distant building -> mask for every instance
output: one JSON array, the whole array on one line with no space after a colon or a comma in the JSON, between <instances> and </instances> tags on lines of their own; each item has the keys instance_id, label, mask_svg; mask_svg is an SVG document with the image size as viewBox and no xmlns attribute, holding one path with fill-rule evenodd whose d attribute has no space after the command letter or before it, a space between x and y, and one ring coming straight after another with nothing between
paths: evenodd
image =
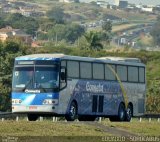
<instances>
[{"instance_id":1,"label":"distant building","mask_svg":"<svg viewBox=\"0 0 160 142\"><path fill-rule=\"evenodd\" d=\"M20 12L18 12L24 16L29 17L30 17L33 12L29 10L20 10Z\"/></svg>"},{"instance_id":2,"label":"distant building","mask_svg":"<svg viewBox=\"0 0 160 142\"><path fill-rule=\"evenodd\" d=\"M105 0L97 0L97 5L101 6L99 7L108 8L106 7L110 4Z\"/></svg>"},{"instance_id":3,"label":"distant building","mask_svg":"<svg viewBox=\"0 0 160 142\"><path fill-rule=\"evenodd\" d=\"M70 3L74 2L76 0L59 0L59 2Z\"/></svg>"},{"instance_id":4,"label":"distant building","mask_svg":"<svg viewBox=\"0 0 160 142\"><path fill-rule=\"evenodd\" d=\"M142 7L141 10L141 11L146 12L153 12L153 7L145 7L147 8Z\"/></svg>"},{"instance_id":5,"label":"distant building","mask_svg":"<svg viewBox=\"0 0 160 142\"><path fill-rule=\"evenodd\" d=\"M123 9L128 7L128 1L126 1L120 0L119 3L119 8Z\"/></svg>"},{"instance_id":6,"label":"distant building","mask_svg":"<svg viewBox=\"0 0 160 142\"><path fill-rule=\"evenodd\" d=\"M8 2L16 2L16 0L8 0Z\"/></svg>"},{"instance_id":7,"label":"distant building","mask_svg":"<svg viewBox=\"0 0 160 142\"><path fill-rule=\"evenodd\" d=\"M114 0L114 5L119 6L119 0Z\"/></svg>"},{"instance_id":8,"label":"distant building","mask_svg":"<svg viewBox=\"0 0 160 142\"><path fill-rule=\"evenodd\" d=\"M29 45L31 45L32 41L32 36L27 34L23 31L19 29L14 29L11 27L8 26L5 28L0 29L0 40L3 42L8 39L10 38L11 39L15 38L20 40Z\"/></svg>"}]
</instances>

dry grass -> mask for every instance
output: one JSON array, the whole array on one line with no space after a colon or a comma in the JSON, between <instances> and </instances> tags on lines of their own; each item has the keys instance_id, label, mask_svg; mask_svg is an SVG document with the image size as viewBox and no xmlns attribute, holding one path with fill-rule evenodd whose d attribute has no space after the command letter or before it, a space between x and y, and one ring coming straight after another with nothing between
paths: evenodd
<instances>
[{"instance_id":1,"label":"dry grass","mask_svg":"<svg viewBox=\"0 0 160 142\"><path fill-rule=\"evenodd\" d=\"M136 119L133 119L133 121L129 123L125 122L124 123L120 122L115 122L105 121L101 122L105 125L113 127L120 129L126 130L126 131L134 133L140 136L155 136L160 137L160 122L157 121L157 119L153 120L150 122L149 123L148 119L144 120L146 119L142 119L142 122L138 122L140 121Z\"/></svg>"},{"instance_id":2,"label":"dry grass","mask_svg":"<svg viewBox=\"0 0 160 142\"><path fill-rule=\"evenodd\" d=\"M113 26L112 32L116 32L121 31L128 29L137 25L138 24L123 24L121 25L117 25Z\"/></svg>"},{"instance_id":3,"label":"dry grass","mask_svg":"<svg viewBox=\"0 0 160 142\"><path fill-rule=\"evenodd\" d=\"M144 45L149 46L153 45L153 38L150 36L141 36L140 40Z\"/></svg>"},{"instance_id":4,"label":"dry grass","mask_svg":"<svg viewBox=\"0 0 160 142\"><path fill-rule=\"evenodd\" d=\"M84 123L76 122L65 122L61 121L57 122L48 121L50 120L39 122L41 121L32 122L28 122L24 120L20 120L19 122L13 121L9 120L11 121L6 121L0 122L0 136L104 136L108 136L112 135L112 134L104 132L104 131L93 123L93 125L88 125ZM123 129L126 131L132 132L132 133L150 136L160 136L160 122L157 122L157 120L152 120L150 123L148 120L144 120L144 118L140 123L137 119L133 119L132 122L128 123L116 122L111 122L105 119L101 122L102 124L110 127L114 127L119 129Z\"/></svg>"},{"instance_id":5,"label":"dry grass","mask_svg":"<svg viewBox=\"0 0 160 142\"><path fill-rule=\"evenodd\" d=\"M120 122L115 123L111 122L106 119L102 121L100 125L96 125L96 123L90 123L89 125L82 122L63 122L65 121L57 122L53 122L48 120L40 122L41 121L32 122L28 122L24 120L21 120L17 122L12 120L0 122L0 135L3 142L7 139L18 139L18 141L25 142L52 142L50 141L59 142L76 142L101 142L104 137L117 137L117 135L112 134L108 130L106 133L103 128L99 127L101 124L108 127L105 128L111 128L118 129L121 133L121 130L126 131L126 133L129 132L138 136L147 136L154 137L152 136L160 137L160 123L155 120L149 123L148 120L144 120L141 122L135 119L132 122L128 123L118 123Z\"/></svg>"},{"instance_id":6,"label":"dry grass","mask_svg":"<svg viewBox=\"0 0 160 142\"><path fill-rule=\"evenodd\" d=\"M4 136L8 135L15 136L102 136L105 134L106 136L106 133L102 132L100 129L93 126L86 125L81 123L79 123L73 122L75 123L61 122L44 121L42 122L28 122L23 120L22 122L22 120L18 122L14 121L8 121L0 122L0 136Z\"/></svg>"}]
</instances>

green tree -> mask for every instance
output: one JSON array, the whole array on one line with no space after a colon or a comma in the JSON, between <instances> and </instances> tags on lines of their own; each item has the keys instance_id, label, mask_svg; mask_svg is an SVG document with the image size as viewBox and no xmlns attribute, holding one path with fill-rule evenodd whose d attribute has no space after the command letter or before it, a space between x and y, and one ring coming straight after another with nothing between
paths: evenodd
<instances>
[{"instance_id":1,"label":"green tree","mask_svg":"<svg viewBox=\"0 0 160 142\"><path fill-rule=\"evenodd\" d=\"M5 27L5 23L3 19L3 18L0 17L0 28L1 28Z\"/></svg>"},{"instance_id":2,"label":"green tree","mask_svg":"<svg viewBox=\"0 0 160 142\"><path fill-rule=\"evenodd\" d=\"M9 14L7 18L6 17L6 21L7 25L9 25L14 28L21 29L22 29L27 33L33 35L35 35L35 30L36 32L39 27L38 21L31 17L26 17L18 13L13 13L15 14Z\"/></svg>"},{"instance_id":3,"label":"green tree","mask_svg":"<svg viewBox=\"0 0 160 142\"><path fill-rule=\"evenodd\" d=\"M91 32L87 33L84 35L88 44L90 50L99 50L103 49L103 45L101 44L101 40L99 34L96 32L89 31Z\"/></svg>"},{"instance_id":4,"label":"green tree","mask_svg":"<svg viewBox=\"0 0 160 142\"><path fill-rule=\"evenodd\" d=\"M111 33L112 29L112 22L111 21L107 21L103 23L102 26L102 30L106 32Z\"/></svg>"},{"instance_id":5,"label":"green tree","mask_svg":"<svg viewBox=\"0 0 160 142\"><path fill-rule=\"evenodd\" d=\"M3 42L5 43L0 43L0 76L0 111L5 111L10 110L11 103L10 101L11 89L11 85L12 73L14 61L15 57L29 53L28 48L21 44L17 41L7 40L9 41Z\"/></svg>"},{"instance_id":6,"label":"green tree","mask_svg":"<svg viewBox=\"0 0 160 142\"><path fill-rule=\"evenodd\" d=\"M112 32L111 34L112 30L112 22L110 21L108 21L103 24L102 25L102 31L103 29L102 36L103 40L108 44L110 44L110 42L112 39Z\"/></svg>"},{"instance_id":7,"label":"green tree","mask_svg":"<svg viewBox=\"0 0 160 142\"><path fill-rule=\"evenodd\" d=\"M156 23L153 27L151 33L151 37L152 35L155 45L156 45L160 46L160 21Z\"/></svg>"},{"instance_id":8,"label":"green tree","mask_svg":"<svg viewBox=\"0 0 160 142\"><path fill-rule=\"evenodd\" d=\"M74 0L74 2L79 3L79 0Z\"/></svg>"},{"instance_id":9,"label":"green tree","mask_svg":"<svg viewBox=\"0 0 160 142\"><path fill-rule=\"evenodd\" d=\"M53 40L54 41L60 41L65 38L66 30L66 26L63 24L56 24L52 29L48 31L48 38Z\"/></svg>"},{"instance_id":10,"label":"green tree","mask_svg":"<svg viewBox=\"0 0 160 142\"><path fill-rule=\"evenodd\" d=\"M56 24L50 31L49 29L48 35L49 39L52 39L52 41L57 41L66 40L68 42L73 43L79 38L77 37L81 37L85 32L85 30L82 26L75 24L66 24L68 25L60 24Z\"/></svg>"},{"instance_id":11,"label":"green tree","mask_svg":"<svg viewBox=\"0 0 160 142\"><path fill-rule=\"evenodd\" d=\"M70 24L72 25L68 25L66 28L65 39L66 37L67 41L74 43L75 41L85 33L85 28L79 25L75 24Z\"/></svg>"},{"instance_id":12,"label":"green tree","mask_svg":"<svg viewBox=\"0 0 160 142\"><path fill-rule=\"evenodd\" d=\"M148 86L147 96L146 107L147 111L151 113L160 113L160 96L159 98L160 90L160 86L159 88L160 84L160 81L158 80L151 80Z\"/></svg>"},{"instance_id":13,"label":"green tree","mask_svg":"<svg viewBox=\"0 0 160 142\"><path fill-rule=\"evenodd\" d=\"M64 15L65 17L64 10L62 8L58 7L55 7L53 8L47 12L47 14L48 18L52 21L56 21L56 23L60 24L64 23Z\"/></svg>"}]
</instances>

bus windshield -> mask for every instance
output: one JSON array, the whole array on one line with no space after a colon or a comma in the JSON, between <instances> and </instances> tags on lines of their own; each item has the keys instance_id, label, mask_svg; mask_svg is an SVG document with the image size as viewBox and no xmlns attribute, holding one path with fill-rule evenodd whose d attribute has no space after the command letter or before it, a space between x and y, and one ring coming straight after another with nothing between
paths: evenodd
<instances>
[{"instance_id":1,"label":"bus windshield","mask_svg":"<svg viewBox=\"0 0 160 142\"><path fill-rule=\"evenodd\" d=\"M53 89L58 88L59 84L59 78L58 67L54 65L50 66L19 66L15 67L13 74L13 87L12 85L13 90L25 91L25 89L39 89L44 91L48 89Z\"/></svg>"}]
</instances>

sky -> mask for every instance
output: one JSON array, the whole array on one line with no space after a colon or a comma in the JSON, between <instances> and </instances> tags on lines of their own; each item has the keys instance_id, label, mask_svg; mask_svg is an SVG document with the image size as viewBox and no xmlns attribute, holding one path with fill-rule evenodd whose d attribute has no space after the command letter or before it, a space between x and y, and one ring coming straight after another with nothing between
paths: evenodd
<instances>
[{"instance_id":1,"label":"sky","mask_svg":"<svg viewBox=\"0 0 160 142\"><path fill-rule=\"evenodd\" d=\"M132 4L140 4L141 3L145 5L160 5L160 0L125 0L128 1L129 3L132 3ZM94 0L80 0L81 2L85 2L85 1L94 1ZM107 2L110 2L113 3L114 0L106 0ZM95 1L97 1L95 0Z\"/></svg>"}]
</instances>

